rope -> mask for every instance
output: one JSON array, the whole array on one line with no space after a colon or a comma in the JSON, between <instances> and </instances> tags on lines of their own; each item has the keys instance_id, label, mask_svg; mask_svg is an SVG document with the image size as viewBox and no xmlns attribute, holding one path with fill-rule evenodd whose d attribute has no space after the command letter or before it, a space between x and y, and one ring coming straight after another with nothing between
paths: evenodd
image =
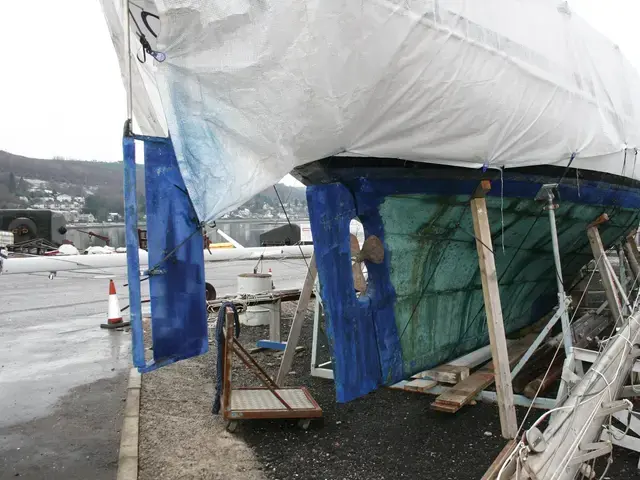
<instances>
[{"instance_id":1,"label":"rope","mask_svg":"<svg viewBox=\"0 0 640 480\"><path fill-rule=\"evenodd\" d=\"M226 302L221 305L218 313L218 317L215 329L215 335L217 348L216 363L216 381L214 399L212 409L212 414L218 414L221 407L221 397L223 389L224 377L225 340L224 331L227 307L231 308L233 312L235 328L235 337L238 338L240 334L240 324L237 311L234 303L230 302Z\"/></svg>"},{"instance_id":2,"label":"rope","mask_svg":"<svg viewBox=\"0 0 640 480\"><path fill-rule=\"evenodd\" d=\"M164 257L152 267L147 270L151 276L157 270L160 265L171 257L178 250L193 237L196 233L201 232L204 226L204 223L200 223L194 231L187 237L175 247Z\"/></svg>"}]
</instances>

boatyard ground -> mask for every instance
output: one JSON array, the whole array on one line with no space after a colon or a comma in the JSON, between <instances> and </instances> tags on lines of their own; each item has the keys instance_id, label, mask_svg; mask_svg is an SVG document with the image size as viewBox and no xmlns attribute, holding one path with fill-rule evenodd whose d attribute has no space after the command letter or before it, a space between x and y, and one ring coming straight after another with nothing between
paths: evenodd
<instances>
[{"instance_id":1,"label":"boatyard ground","mask_svg":"<svg viewBox=\"0 0 640 480\"><path fill-rule=\"evenodd\" d=\"M309 376L312 316L309 310L300 343L306 349L297 354L288 385L306 385L324 410L324 419L312 423L309 431L301 431L293 421L252 421L241 423L235 434L226 433L221 417L210 414L214 388L215 344L208 354L143 375L140 434L140 479L383 479L406 478L478 479L503 446L496 406L477 404L451 416L429 410L431 397L382 389L346 405L336 405L332 382ZM125 331L106 331L99 328L106 315L108 278L115 278L121 306L128 304L124 268L95 272L61 273L51 281L46 274L0 276L0 460L0 479L115 479L127 377L130 366L130 334ZM207 278L223 294L235 292L237 275L254 269L254 262L226 262L206 265ZM300 287L306 271L302 260L264 262L262 269L272 268L276 288ZM616 449L608 479L637 479L637 455ZM268 335L267 328L242 328L240 339L248 348ZM262 352L255 357L273 375L280 361L276 353ZM249 372L237 365L233 374L239 385L257 384ZM295 303L283 303L283 335L288 330Z\"/></svg>"},{"instance_id":2,"label":"boatyard ground","mask_svg":"<svg viewBox=\"0 0 640 480\"><path fill-rule=\"evenodd\" d=\"M336 404L333 381L310 377L310 358L312 313L309 309L300 343L306 349L297 354L286 385L306 385L323 409L324 419L312 421L309 431L302 431L293 420L258 420L241 422L234 434L226 432L223 418L211 414L215 377L215 344L208 354L173 365L143 376L141 404L140 439L140 479L211 479L242 480L246 479L373 480L408 479L479 480L506 442L500 436L498 409L495 405L482 404L466 407L455 415L433 412L428 406L434 397L384 388L347 404ZM605 478L625 480L639 479L637 454L615 449L614 462ZM243 327L239 339L246 348L254 347L256 341L268 335L268 329L261 327ZM259 385L254 376L237 360L234 364L233 381L236 386ZM274 377L279 365L279 355L273 352L262 352L254 356ZM287 333L296 303L283 304L283 331ZM523 418L525 409L518 409L519 420ZM534 410L532 420L542 413Z\"/></svg>"},{"instance_id":3,"label":"boatyard ground","mask_svg":"<svg viewBox=\"0 0 640 480\"><path fill-rule=\"evenodd\" d=\"M121 306L128 305L125 267L97 271L63 272L50 281L47 274L5 275L0 277L0 479L16 478L39 479L114 479L116 473L126 385L130 366L130 333L125 331L108 331L98 328L106 319L108 286L108 279L113 278L117 286ZM228 262L206 265L206 277L223 294L236 292L236 275L253 270L254 262ZM264 262L263 269L273 268L275 287L292 288L301 285L305 274L303 263Z\"/></svg>"}]
</instances>

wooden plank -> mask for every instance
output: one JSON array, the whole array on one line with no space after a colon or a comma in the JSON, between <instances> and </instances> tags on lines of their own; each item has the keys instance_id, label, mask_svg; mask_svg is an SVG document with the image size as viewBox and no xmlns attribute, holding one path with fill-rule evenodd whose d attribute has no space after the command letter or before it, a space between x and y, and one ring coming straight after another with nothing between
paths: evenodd
<instances>
[{"instance_id":1,"label":"wooden plank","mask_svg":"<svg viewBox=\"0 0 640 480\"><path fill-rule=\"evenodd\" d=\"M597 267L602 279L602 283L610 310L614 321L617 322L622 318L622 310L620 302L616 293L613 279L609 270L606 266L605 259L606 255L597 226L598 225L590 225L587 229L587 234L591 247L594 258L597 263Z\"/></svg>"},{"instance_id":2,"label":"wooden plank","mask_svg":"<svg viewBox=\"0 0 640 480\"><path fill-rule=\"evenodd\" d=\"M469 367L445 364L434 368L420 372L412 376L413 379L430 379L438 382L450 384L455 384L469 376L470 372Z\"/></svg>"},{"instance_id":3,"label":"wooden plank","mask_svg":"<svg viewBox=\"0 0 640 480\"><path fill-rule=\"evenodd\" d=\"M484 363L485 363L491 359L491 349L490 344L486 346L481 348L456 359L446 363L449 365L470 367L468 368L472 369ZM507 340L507 345L512 341Z\"/></svg>"},{"instance_id":4,"label":"wooden plank","mask_svg":"<svg viewBox=\"0 0 640 480\"><path fill-rule=\"evenodd\" d=\"M470 402L483 390L495 382L494 366L492 362L472 374L464 380L460 382L446 392L437 397L431 405L433 409L450 413L454 413ZM509 354L507 364L509 367L517 362L536 338L536 334L531 334L511 344L508 354Z\"/></svg>"},{"instance_id":5,"label":"wooden plank","mask_svg":"<svg viewBox=\"0 0 640 480\"><path fill-rule=\"evenodd\" d=\"M488 326L498 400L502 434L504 438L510 439L514 438L517 432L517 422L515 410L508 353L500 300L498 281L493 252L492 240L485 197L471 199L471 206L482 284L483 295ZM481 374L475 384L476 386L486 382Z\"/></svg>"},{"instance_id":6,"label":"wooden plank","mask_svg":"<svg viewBox=\"0 0 640 480\"><path fill-rule=\"evenodd\" d=\"M392 389L401 390L405 390L405 387L408 382L409 384L409 381L407 380L403 380L399 382L398 382L395 384L390 385L388 388Z\"/></svg>"},{"instance_id":7,"label":"wooden plank","mask_svg":"<svg viewBox=\"0 0 640 480\"><path fill-rule=\"evenodd\" d=\"M307 308L310 301L317 273L315 254L311 257L310 263L291 326L285 350L283 355L282 360L276 379L276 384L282 388L286 376L290 370L298 343Z\"/></svg>"},{"instance_id":8,"label":"wooden plank","mask_svg":"<svg viewBox=\"0 0 640 480\"><path fill-rule=\"evenodd\" d=\"M510 440L495 459L483 476L481 480L495 480L501 469L504 463L515 449L517 444L516 440ZM510 478L515 472L514 464L511 464L506 467L503 473L503 478Z\"/></svg>"},{"instance_id":9,"label":"wooden plank","mask_svg":"<svg viewBox=\"0 0 640 480\"><path fill-rule=\"evenodd\" d=\"M392 385L388 386L388 388L397 390L401 390L409 392L428 393L433 389L438 386L438 382L432 380L424 379L417 379L413 380L403 380ZM435 390L440 394L441 392L440 388Z\"/></svg>"},{"instance_id":10,"label":"wooden plank","mask_svg":"<svg viewBox=\"0 0 640 480\"><path fill-rule=\"evenodd\" d=\"M406 383L404 386L404 389L407 390L415 391L424 393L436 386L438 383L437 381L425 379L416 379Z\"/></svg>"}]
</instances>

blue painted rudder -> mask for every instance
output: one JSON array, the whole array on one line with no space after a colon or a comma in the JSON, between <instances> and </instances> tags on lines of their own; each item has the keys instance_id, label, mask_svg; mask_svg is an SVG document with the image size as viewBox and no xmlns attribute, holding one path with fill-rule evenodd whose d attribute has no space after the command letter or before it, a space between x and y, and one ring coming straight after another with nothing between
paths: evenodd
<instances>
[{"instance_id":1,"label":"blue painted rudder","mask_svg":"<svg viewBox=\"0 0 640 480\"><path fill-rule=\"evenodd\" d=\"M171 139L159 139L155 141L145 141L145 183L147 210L147 233L149 264L153 349L155 363L165 364L205 353L208 349L208 339L204 265L204 244L200 225L179 170Z\"/></svg>"}]
</instances>

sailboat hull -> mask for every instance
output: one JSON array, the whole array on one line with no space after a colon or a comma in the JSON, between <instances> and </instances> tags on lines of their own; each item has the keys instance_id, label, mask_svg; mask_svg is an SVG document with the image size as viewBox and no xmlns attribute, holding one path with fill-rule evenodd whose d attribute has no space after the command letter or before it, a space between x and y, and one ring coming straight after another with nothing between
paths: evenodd
<instances>
[{"instance_id":1,"label":"sailboat hull","mask_svg":"<svg viewBox=\"0 0 640 480\"><path fill-rule=\"evenodd\" d=\"M569 291L581 268L593 258L586 234L587 225L606 211L611 220L600 229L606 247L629 234L637 226L640 191L637 182L605 174L547 167L500 172L414 165L392 160L354 158L347 162L342 158L337 169L329 158L293 172L309 185L307 195L319 278L333 358L338 401L345 402L489 343L470 205L471 196L481 179L491 179L492 185L487 201L506 332L510 334L541 318L557 304L556 279L548 218L542 204L534 199L544 184L559 183L559 207L556 214L565 288ZM364 224L365 236L376 235L384 241L385 257L383 264L367 263L368 281L367 293L357 296L354 288L349 243L349 222L356 217Z\"/></svg>"}]
</instances>

